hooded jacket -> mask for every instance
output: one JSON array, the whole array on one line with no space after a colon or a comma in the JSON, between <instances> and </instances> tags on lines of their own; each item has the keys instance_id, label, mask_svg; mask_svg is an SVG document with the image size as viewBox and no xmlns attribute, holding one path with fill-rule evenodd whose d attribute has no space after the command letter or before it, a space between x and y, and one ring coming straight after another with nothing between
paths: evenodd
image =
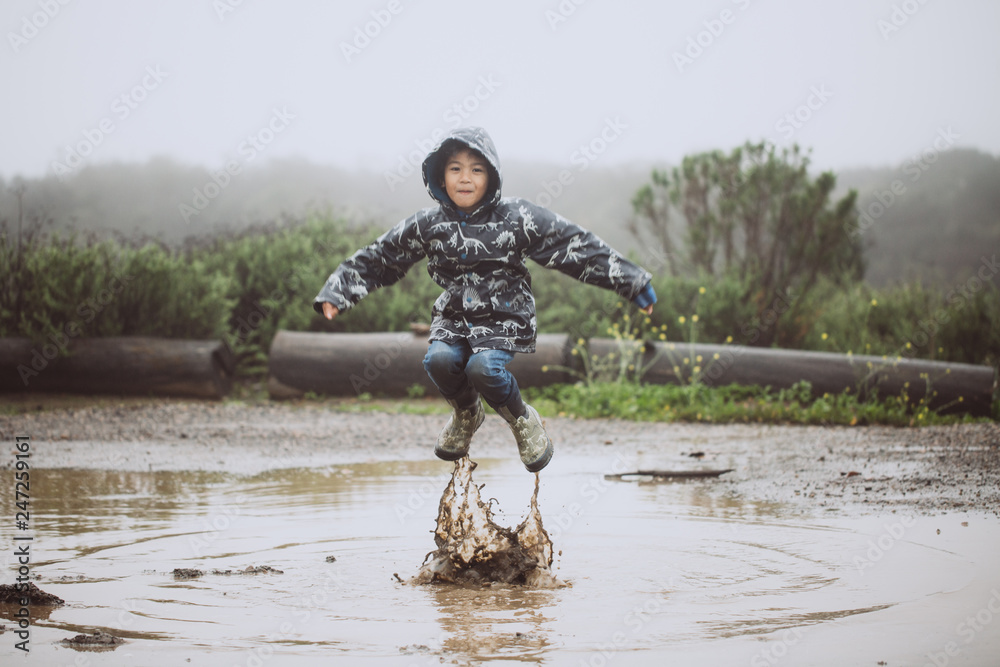
<instances>
[{"instance_id":1,"label":"hooded jacket","mask_svg":"<svg viewBox=\"0 0 1000 667\"><path fill-rule=\"evenodd\" d=\"M474 352L491 349L534 353L536 334L535 305L531 290L531 279L525 262L528 258L589 284L601 286L643 306L656 301L648 287L652 275L626 259L597 236L545 208L518 197L501 198L502 176L498 156L490 136L482 128L457 128L429 153L422 166L424 185L438 205L420 211L396 224L393 228L343 262L331 275L312 304L319 314L325 301L345 312L373 290L390 285L401 279L413 264L426 257L428 274L444 291L433 304L430 339L451 342L466 338ZM490 177L486 192L475 211L467 214L458 210L443 187L443 163L455 142L482 154L489 164Z\"/></svg>"}]
</instances>

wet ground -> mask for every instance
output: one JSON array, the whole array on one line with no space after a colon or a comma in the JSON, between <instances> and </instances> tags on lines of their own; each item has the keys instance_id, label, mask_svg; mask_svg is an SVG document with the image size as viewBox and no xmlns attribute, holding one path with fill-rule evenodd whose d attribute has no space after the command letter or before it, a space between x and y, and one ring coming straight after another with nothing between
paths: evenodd
<instances>
[{"instance_id":1,"label":"wet ground","mask_svg":"<svg viewBox=\"0 0 1000 667\"><path fill-rule=\"evenodd\" d=\"M66 600L64 607L34 609L30 660L37 665L375 665L501 664L594 665L696 664L717 665L998 665L1000 652L1000 522L996 514L996 431L989 426L925 431L631 424L547 419L557 445L556 459L540 476L538 506L555 548L553 573L565 585L557 588L479 587L411 584L434 543L438 503L454 466L428 457L442 420L438 415L337 414L321 410L183 405L73 411L3 418L4 441L24 432L32 437L33 568L39 587ZM473 445L474 478L501 524L514 527L527 515L535 477L524 471L500 419L489 418ZM605 475L648 469L734 469L717 479L659 483L643 477L614 482ZM62 641L99 630L127 640L114 648L82 650ZM12 531L5 516L0 533L5 555L0 584L13 581ZM18 655L6 606L0 656ZM12 507L11 483L0 486L3 507ZM174 576L178 568L200 570L200 577Z\"/></svg>"}]
</instances>

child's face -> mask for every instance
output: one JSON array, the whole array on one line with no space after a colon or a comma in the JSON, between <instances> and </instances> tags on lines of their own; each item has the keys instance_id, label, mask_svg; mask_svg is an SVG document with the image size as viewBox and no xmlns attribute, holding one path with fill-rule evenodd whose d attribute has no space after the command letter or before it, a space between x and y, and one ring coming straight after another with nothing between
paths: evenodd
<instances>
[{"instance_id":1,"label":"child's face","mask_svg":"<svg viewBox=\"0 0 1000 667\"><path fill-rule=\"evenodd\" d=\"M448 195L460 211L467 213L472 213L486 193L489 181L489 172L487 162L475 153L467 149L463 149L452 156L445 165L444 174L444 187Z\"/></svg>"}]
</instances>

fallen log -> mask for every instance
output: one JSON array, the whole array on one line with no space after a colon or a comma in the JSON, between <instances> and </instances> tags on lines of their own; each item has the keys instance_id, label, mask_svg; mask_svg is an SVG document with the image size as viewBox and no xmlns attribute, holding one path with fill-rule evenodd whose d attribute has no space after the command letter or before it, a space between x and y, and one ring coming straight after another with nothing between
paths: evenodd
<instances>
[{"instance_id":1,"label":"fallen log","mask_svg":"<svg viewBox=\"0 0 1000 667\"><path fill-rule=\"evenodd\" d=\"M420 387L430 395L437 395L437 390L423 368L423 360L429 344L425 334L409 332L339 333L292 332L282 330L277 333L270 348L268 367L268 391L272 399L298 398L309 392L333 396L355 396L365 393L390 397L407 396L413 386ZM568 336L560 334L538 335L536 354L517 354L508 367L522 387L539 386L572 381L567 373L560 370L542 371L543 366L562 366L570 356L571 345Z\"/></svg>"},{"instance_id":2,"label":"fallen log","mask_svg":"<svg viewBox=\"0 0 1000 667\"><path fill-rule=\"evenodd\" d=\"M687 384L695 377L708 386L747 385L786 389L801 381L809 381L813 396L850 392L865 397L875 394L880 397L904 396L915 406L925 399L930 408L945 414L967 413L976 416L990 417L995 378L993 367L892 357L884 357L741 346L679 343L646 343L642 364L648 369L643 376L643 382L655 384ZM601 356L618 351L617 343L612 339L591 339L588 352Z\"/></svg>"},{"instance_id":3,"label":"fallen log","mask_svg":"<svg viewBox=\"0 0 1000 667\"><path fill-rule=\"evenodd\" d=\"M651 477L655 480L664 480L678 478L682 479L713 478L730 472L734 469L724 469L720 470L638 470L640 471L604 475L605 480L622 481L627 477Z\"/></svg>"},{"instance_id":4,"label":"fallen log","mask_svg":"<svg viewBox=\"0 0 1000 667\"><path fill-rule=\"evenodd\" d=\"M64 341L65 353L53 343L37 343L28 339L16 338L0 339L0 391L30 391L96 394L169 396L220 399L230 392L236 362L229 349L219 341L165 339L149 337L107 337Z\"/></svg>"}]
</instances>

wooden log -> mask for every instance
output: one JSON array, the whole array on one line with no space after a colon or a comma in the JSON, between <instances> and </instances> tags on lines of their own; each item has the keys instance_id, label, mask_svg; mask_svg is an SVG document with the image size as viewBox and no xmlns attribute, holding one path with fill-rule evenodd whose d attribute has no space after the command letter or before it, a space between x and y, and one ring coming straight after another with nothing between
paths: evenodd
<instances>
[{"instance_id":1,"label":"wooden log","mask_svg":"<svg viewBox=\"0 0 1000 667\"><path fill-rule=\"evenodd\" d=\"M804 380L811 384L813 395L838 394L847 391L865 396L875 393L881 397L906 395L913 405L926 398L930 408L946 414L968 413L974 416L990 416L994 384L994 371L992 367L904 358L868 356L728 345L673 343L647 343L642 363L650 365L642 380L654 384L677 384L690 382L695 366L700 366L700 380L709 386L756 385L784 389ZM590 353L601 356L618 350L613 339L592 339L589 343Z\"/></svg>"},{"instance_id":2,"label":"wooden log","mask_svg":"<svg viewBox=\"0 0 1000 667\"><path fill-rule=\"evenodd\" d=\"M307 332L279 331L273 340L270 351L268 388L271 398L280 399L300 397L307 392L335 396L355 396L365 393L384 396L406 396L412 386L420 386L430 395L437 395L437 390L423 368L423 360L429 344L426 336L409 332L338 333L334 334ZM545 334L538 337L536 354L517 354L508 367L522 387L539 386L570 381L570 376L561 370L542 371L543 366L561 366L567 363L571 346L567 335Z\"/></svg>"},{"instance_id":3,"label":"wooden log","mask_svg":"<svg viewBox=\"0 0 1000 667\"><path fill-rule=\"evenodd\" d=\"M230 350L219 341L165 339L150 337L109 337L105 338L73 339L63 342L67 354L63 355L54 342L37 343L21 338L0 339L0 391L32 391L95 394L171 396L220 399L230 391L236 362Z\"/></svg>"},{"instance_id":4,"label":"wooden log","mask_svg":"<svg viewBox=\"0 0 1000 667\"><path fill-rule=\"evenodd\" d=\"M655 480L686 479L715 478L732 471L734 469L720 469L718 470L638 470L640 471L604 475L605 480L625 481L625 478L651 477Z\"/></svg>"}]
</instances>

